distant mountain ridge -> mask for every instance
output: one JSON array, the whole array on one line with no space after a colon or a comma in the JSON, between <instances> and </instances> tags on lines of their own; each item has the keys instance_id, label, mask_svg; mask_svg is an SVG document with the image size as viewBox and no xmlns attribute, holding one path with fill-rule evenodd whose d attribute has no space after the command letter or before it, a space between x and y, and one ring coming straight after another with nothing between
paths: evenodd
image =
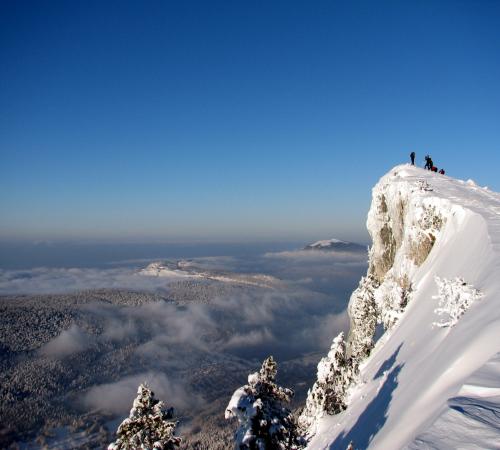
<instances>
[{"instance_id":1,"label":"distant mountain ridge","mask_svg":"<svg viewBox=\"0 0 500 450\"><path fill-rule=\"evenodd\" d=\"M333 238L326 240L320 240L310 244L306 245L302 250L321 251L334 251L351 252L355 252L366 251L366 247L362 245L356 243L344 241L337 239Z\"/></svg>"}]
</instances>

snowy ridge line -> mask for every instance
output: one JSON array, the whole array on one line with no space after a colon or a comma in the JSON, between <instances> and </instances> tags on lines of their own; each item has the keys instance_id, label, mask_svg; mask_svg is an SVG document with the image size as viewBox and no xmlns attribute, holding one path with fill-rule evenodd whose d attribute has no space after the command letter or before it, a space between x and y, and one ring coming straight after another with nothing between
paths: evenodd
<instances>
[{"instance_id":1,"label":"snowy ridge line","mask_svg":"<svg viewBox=\"0 0 500 450\"><path fill-rule=\"evenodd\" d=\"M317 432L308 445L309 449L346 449L352 440L354 449L451 448L500 448L500 416L491 411L500 411L500 284L500 195L469 181L465 182L407 165L396 166L373 187L373 198L366 225L373 241L368 272L351 298L349 308L351 323L349 342L351 357L359 359L357 380L348 392L347 409L334 416L316 417ZM442 327L432 325L441 318L436 312L441 301L441 312L447 313L448 295L452 295L460 313ZM374 318L387 330L373 348ZM438 289L437 280L441 280L442 288ZM480 301L469 301L472 295ZM488 401L477 402L474 398Z\"/></svg>"},{"instance_id":2,"label":"snowy ridge line","mask_svg":"<svg viewBox=\"0 0 500 450\"><path fill-rule=\"evenodd\" d=\"M500 396L500 387L477 386L469 384L464 384L458 394L461 396L474 397L487 397Z\"/></svg>"}]
</instances>

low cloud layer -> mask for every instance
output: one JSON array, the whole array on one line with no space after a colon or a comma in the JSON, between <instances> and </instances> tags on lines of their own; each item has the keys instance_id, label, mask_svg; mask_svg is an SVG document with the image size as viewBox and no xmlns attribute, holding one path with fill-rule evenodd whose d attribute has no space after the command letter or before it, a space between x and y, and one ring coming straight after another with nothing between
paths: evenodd
<instances>
[{"instance_id":1,"label":"low cloud layer","mask_svg":"<svg viewBox=\"0 0 500 450\"><path fill-rule=\"evenodd\" d=\"M249 361L255 366L271 353L279 363L291 360L300 361L306 354L326 352L335 334L348 330L349 321L345 310L349 295L366 269L366 254L329 252L297 251L275 253L249 257L216 257L194 258L184 266L195 271L218 271L222 274L266 274L280 280L265 287L242 285L227 290L227 284L199 278L146 276L138 274L136 268L72 269L36 269L28 271L0 271L0 293L47 293L98 288L121 288L137 290L162 290L167 298L176 290L187 290L178 303L159 301L140 304L98 301L79 305L74 324L49 341L39 350L39 354L66 362L69 356L88 351L90 357L105 364L119 364L121 378L116 381L95 385L85 392L79 400L86 411L99 409L121 416L128 413L138 385L146 380L159 397L179 409L187 409L200 404L201 391L195 395L187 380L195 367L208 370L189 383L210 387L210 367L217 367L219 372L227 367L242 367L242 360Z\"/></svg>"},{"instance_id":2,"label":"low cloud layer","mask_svg":"<svg viewBox=\"0 0 500 450\"><path fill-rule=\"evenodd\" d=\"M202 401L201 397L195 395L178 380L174 380L168 377L163 373L151 371L123 378L115 383L108 383L95 386L90 389L85 395L82 400L84 408L88 410L98 410L122 416L128 414L132 406L133 401L136 396L138 387L141 383L145 383L153 390L156 398L165 402L167 406L175 405L176 409L187 410L199 406Z\"/></svg>"},{"instance_id":3,"label":"low cloud layer","mask_svg":"<svg viewBox=\"0 0 500 450\"><path fill-rule=\"evenodd\" d=\"M27 270L0 270L0 294L51 294L103 288L121 288L139 290L153 290L164 287L170 281L181 278L173 274L169 277L146 277L139 274L136 269L124 268L103 269L81 268L42 268Z\"/></svg>"},{"instance_id":4,"label":"low cloud layer","mask_svg":"<svg viewBox=\"0 0 500 450\"><path fill-rule=\"evenodd\" d=\"M248 288L236 295L221 295L208 304L200 303L191 303L180 305L164 302L148 303L138 307L123 307L99 304L86 306L86 310L103 324L103 330L98 339L102 343L108 342L117 345L134 344L136 355L153 366L171 370L180 370L208 355L217 355L227 353L236 357L261 359L271 353L277 357L284 358L297 357L306 352L323 350L327 348L333 336L339 332L347 330L348 320L345 311L345 299L328 296L322 293L307 291L295 286L289 290L278 291Z\"/></svg>"},{"instance_id":5,"label":"low cloud layer","mask_svg":"<svg viewBox=\"0 0 500 450\"><path fill-rule=\"evenodd\" d=\"M91 338L76 325L74 323L70 328L61 332L62 333L41 347L39 351L41 355L56 358L62 358L82 351L88 348L91 342Z\"/></svg>"},{"instance_id":6,"label":"low cloud layer","mask_svg":"<svg viewBox=\"0 0 500 450\"><path fill-rule=\"evenodd\" d=\"M338 263L341 262L357 262L366 261L368 255L364 252L355 252L335 251L327 250L323 251L319 250L296 250L292 251L270 252L264 254L265 258L301 260L302 261L333 261Z\"/></svg>"},{"instance_id":7,"label":"low cloud layer","mask_svg":"<svg viewBox=\"0 0 500 450\"><path fill-rule=\"evenodd\" d=\"M221 256L193 258L186 265L197 267L201 270L234 272L239 273L261 273L268 274L283 280L296 283L306 283L317 282L324 283L341 281L345 276L357 275L367 264L367 254L362 252L314 251L306 250L271 252L250 257ZM141 275L138 269L147 265L150 260L135 260L135 267L124 266L109 268L65 268L43 267L26 270L10 270L0 269L0 295L11 294L52 294L104 288L114 288L155 291L164 289L170 282L186 278L185 274L172 272L163 272L161 277Z\"/></svg>"}]
</instances>

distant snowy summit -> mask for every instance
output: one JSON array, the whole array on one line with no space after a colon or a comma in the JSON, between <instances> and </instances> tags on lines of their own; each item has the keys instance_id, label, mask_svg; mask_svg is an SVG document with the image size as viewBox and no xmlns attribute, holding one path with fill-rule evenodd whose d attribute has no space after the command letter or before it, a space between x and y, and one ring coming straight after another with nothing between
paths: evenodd
<instances>
[{"instance_id":1,"label":"distant snowy summit","mask_svg":"<svg viewBox=\"0 0 500 450\"><path fill-rule=\"evenodd\" d=\"M315 242L311 244L306 245L303 250L320 251L329 251L352 252L357 252L366 251L366 247L362 245L337 239L331 239L327 240L320 240Z\"/></svg>"}]
</instances>

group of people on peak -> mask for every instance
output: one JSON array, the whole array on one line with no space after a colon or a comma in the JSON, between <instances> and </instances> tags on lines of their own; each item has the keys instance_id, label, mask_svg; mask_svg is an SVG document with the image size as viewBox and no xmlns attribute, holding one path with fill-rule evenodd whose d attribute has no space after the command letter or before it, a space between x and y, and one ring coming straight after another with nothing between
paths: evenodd
<instances>
[{"instance_id":1,"label":"group of people on peak","mask_svg":"<svg viewBox=\"0 0 500 450\"><path fill-rule=\"evenodd\" d=\"M442 167L438 172L438 168L433 164L432 158L428 155L426 155L424 159L425 159L425 164L424 169L430 170L434 172L437 172L443 175L446 173ZM411 165L415 165L415 158L416 154L413 150L410 154Z\"/></svg>"}]
</instances>

